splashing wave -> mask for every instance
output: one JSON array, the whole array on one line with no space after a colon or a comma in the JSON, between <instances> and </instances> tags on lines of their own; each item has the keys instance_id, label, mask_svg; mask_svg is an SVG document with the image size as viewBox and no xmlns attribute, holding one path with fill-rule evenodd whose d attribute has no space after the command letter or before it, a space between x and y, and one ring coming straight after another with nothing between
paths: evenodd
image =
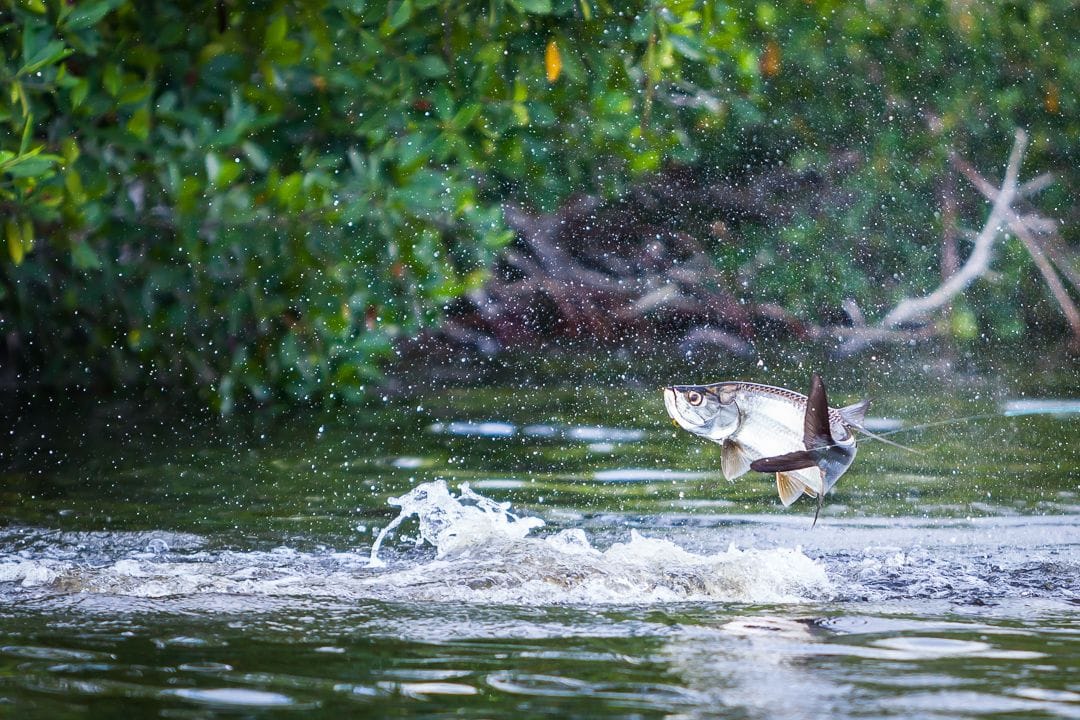
<instances>
[{"instance_id":1,"label":"splashing wave","mask_svg":"<svg viewBox=\"0 0 1080 720\"><path fill-rule=\"evenodd\" d=\"M601 550L593 546L583 529L571 528L540 537L531 533L544 524L540 518L515 516L508 504L495 502L463 486L455 497L442 480L419 485L406 495L391 500L402 512L379 536L369 555L353 552L306 553L282 547L268 552L212 552L201 549L161 551L162 535L132 540L146 549L103 560L25 552L0 556L0 587L34 591L107 594L148 598L210 594L312 598L524 604L643 604L659 602L700 601L771 603L821 600L834 593L824 568L797 549L742 550L733 546L714 554L694 554L667 540L647 537L632 530L628 539ZM415 516L419 526L417 545L434 547L434 551L393 553L384 561L378 556L390 533Z\"/></svg>"}]
</instances>

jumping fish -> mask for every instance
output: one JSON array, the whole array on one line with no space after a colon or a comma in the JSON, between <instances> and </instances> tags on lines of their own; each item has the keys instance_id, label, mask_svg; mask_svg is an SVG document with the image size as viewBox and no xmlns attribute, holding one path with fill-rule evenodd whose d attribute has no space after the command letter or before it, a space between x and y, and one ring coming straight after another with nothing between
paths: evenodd
<instances>
[{"instance_id":1,"label":"jumping fish","mask_svg":"<svg viewBox=\"0 0 1080 720\"><path fill-rule=\"evenodd\" d=\"M750 470L775 473L778 494L784 506L790 506L802 493L817 499L819 512L823 497L851 465L856 455L855 428L861 431L869 401L865 399L843 408L829 408L824 382L814 373L809 397L784 388L745 382L724 382L705 385L677 385L663 388L666 411L678 425L692 433L722 445L722 470L728 480L734 480Z\"/></svg>"}]
</instances>

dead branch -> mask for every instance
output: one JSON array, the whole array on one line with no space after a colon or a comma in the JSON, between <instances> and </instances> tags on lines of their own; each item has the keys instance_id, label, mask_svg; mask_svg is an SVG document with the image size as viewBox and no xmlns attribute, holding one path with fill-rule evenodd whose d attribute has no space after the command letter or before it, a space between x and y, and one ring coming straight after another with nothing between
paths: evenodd
<instances>
[{"instance_id":1,"label":"dead branch","mask_svg":"<svg viewBox=\"0 0 1080 720\"><path fill-rule=\"evenodd\" d=\"M463 297L448 317L441 335L445 340L482 349L511 346L552 337L585 338L602 342L620 342L635 336L682 338L687 346L715 346L737 354L749 353L749 339L759 331L807 338L809 330L801 320L775 306L741 302L730 289L734 283L717 270L710 252L692 231L713 232L714 242L734 242L727 232L745 222L782 222L795 200L814 206L833 189L841 174L854 168L858 156L847 153L822 170L794 171L782 166L766 167L755 173L702 184L700 175L686 168L671 167L635 187L621 199L605 202L586 196L575 197L554 213L539 214L511 205L504 209L506 222L516 231L516 240L500 254L484 287ZM687 222L688 215L697 218L697 226Z\"/></svg>"},{"instance_id":2,"label":"dead branch","mask_svg":"<svg viewBox=\"0 0 1080 720\"><path fill-rule=\"evenodd\" d=\"M887 314L879 324L880 329L890 330L911 322L923 320L930 314L942 308L988 270L991 262L994 242L1000 233L1002 225L1006 223L1019 187L1018 174L1028 139L1026 132L1018 128L1001 187L995 194L990 214L982 229L975 238L972 252L959 270L928 295L918 298L909 298L902 301Z\"/></svg>"},{"instance_id":3,"label":"dead branch","mask_svg":"<svg viewBox=\"0 0 1080 720\"><path fill-rule=\"evenodd\" d=\"M1070 326L1074 338L1080 338L1080 312L1055 270L1054 265L1073 282L1075 288L1080 288L1076 274L1071 264L1064 258L1054 264L1053 259L1061 255L1047 251L1037 236L1041 231L1056 230L1057 223L1037 216L1021 215L1010 205L1005 216L1009 227L1025 247ZM954 158L953 163L972 183L984 197L993 202L998 192L969 164L958 158ZM1020 195L1037 192L1048 185L1050 176L1045 174L1021 186Z\"/></svg>"}]
</instances>

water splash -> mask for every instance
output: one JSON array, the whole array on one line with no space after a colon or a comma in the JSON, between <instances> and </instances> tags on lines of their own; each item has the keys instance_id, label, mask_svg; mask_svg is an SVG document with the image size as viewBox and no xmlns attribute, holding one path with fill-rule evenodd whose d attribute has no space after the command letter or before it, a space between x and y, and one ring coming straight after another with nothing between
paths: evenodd
<instances>
[{"instance_id":1,"label":"water splash","mask_svg":"<svg viewBox=\"0 0 1080 720\"><path fill-rule=\"evenodd\" d=\"M616 542L604 551L593 546L583 529L573 527L545 537L530 537L531 531L545 524L539 517L521 517L511 512L509 503L499 503L478 494L462 483L458 497L452 495L444 480L421 484L405 495L388 501L402 511L378 536L371 550L370 567L385 567L378 554L385 541L405 520L415 517L419 526L418 545L426 543L436 548L436 561L410 567L382 576L383 582L423 594L423 598L508 603L645 603L663 601L714 600L753 602L789 602L827 597L833 590L823 568L797 549L741 550L731 545L726 551L709 555L694 554L667 540L646 537L632 530L627 542Z\"/></svg>"},{"instance_id":2,"label":"water splash","mask_svg":"<svg viewBox=\"0 0 1080 720\"><path fill-rule=\"evenodd\" d=\"M440 558L469 545L480 545L493 538L523 538L533 529L544 525L544 520L534 517L520 518L509 511L511 503L500 503L473 492L467 483L461 483L458 497L454 498L444 480L436 480L418 486L405 495L388 499L390 506L402 508L399 515L379 533L371 549L370 562L371 567L383 567L384 563L377 557L384 540L403 522L413 516L418 517L419 527L418 545L426 542L435 547Z\"/></svg>"},{"instance_id":3,"label":"water splash","mask_svg":"<svg viewBox=\"0 0 1080 720\"><path fill-rule=\"evenodd\" d=\"M515 514L509 505L480 495L464 483L455 496L442 480L422 484L389 502L401 511L379 534L370 552L344 552L328 549L308 553L282 546L268 551L213 551L175 536L152 544L147 535L136 533L122 545L102 534L114 552L103 552L90 534L80 534L81 554L22 551L6 558L0 551L0 595L64 594L157 599L204 598L216 608L251 608L252 598L352 601L370 599L400 602L463 602L483 604L545 605L641 604L695 601L780 603L827 599L836 593L824 567L797 548L739 549L733 545L722 551L692 552L667 539L648 537L632 530L627 539L597 548L582 527L571 527L539 536L532 533L546 524L540 518ZM407 552L385 545L406 520L416 522L415 544L431 551Z\"/></svg>"}]
</instances>

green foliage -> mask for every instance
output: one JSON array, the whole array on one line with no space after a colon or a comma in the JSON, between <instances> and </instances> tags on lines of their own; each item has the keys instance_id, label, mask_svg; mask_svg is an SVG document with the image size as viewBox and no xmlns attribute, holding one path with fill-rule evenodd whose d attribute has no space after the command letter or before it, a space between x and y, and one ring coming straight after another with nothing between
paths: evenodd
<instances>
[{"instance_id":1,"label":"green foliage","mask_svg":"<svg viewBox=\"0 0 1080 720\"><path fill-rule=\"evenodd\" d=\"M438 56L414 54L426 38L394 38L400 13L354 12L347 2L320 8L265 1L230 10L220 3L134 3L101 0L76 4L11 3L0 29L4 46L22 49L5 57L0 199L5 210L9 261L4 264L4 329L21 333L23 361L56 380L94 370L122 382L148 377L199 385L227 411L237 396L306 398L363 392L396 333L416 331L434 322L445 302L479 283L496 250L509 238L495 204L481 202L466 135L477 111L459 103L431 122L415 105L416 88L447 72ZM39 233L50 242L33 248Z\"/></svg>"},{"instance_id":2,"label":"green foliage","mask_svg":"<svg viewBox=\"0 0 1080 720\"><path fill-rule=\"evenodd\" d=\"M597 0L392 0L388 3L340 0L322 3L93 0L0 0L0 210L6 251L0 260L0 328L21 372L56 384L97 377L115 383L150 380L194 386L227 410L236 399L360 397L396 336L435 324L449 301L480 283L493 255L510 239L498 208L507 199L550 211L574 192L613 194L672 160L735 175L778 162L815 167L840 151L856 150L865 162L845 183L850 200L833 216L796 216L787 228L746 228L742 247L717 247L717 262L756 299L779 300L811 315L853 296L870 312L936 283L940 183L952 148L987 170L1002 167L1015 125L1029 127L1034 142L1027 168L1066 177L1043 200L1061 216L1076 178L1080 68L1068 52L1078 30L1067 0L1030 3L778 1L736 6L710 2L608 4ZM1020 296L977 287L975 312L1006 335L1016 333L1022 313L1007 309L1041 296L1024 263L1009 262ZM963 194L964 215L976 223L984 211L981 199Z\"/></svg>"}]
</instances>

